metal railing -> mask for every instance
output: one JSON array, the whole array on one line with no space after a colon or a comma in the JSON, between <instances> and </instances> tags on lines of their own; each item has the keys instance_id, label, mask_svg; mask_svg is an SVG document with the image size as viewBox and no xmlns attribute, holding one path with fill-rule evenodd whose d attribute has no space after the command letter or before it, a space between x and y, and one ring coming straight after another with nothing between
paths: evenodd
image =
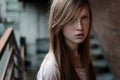
<instances>
[{"instance_id":1,"label":"metal railing","mask_svg":"<svg viewBox=\"0 0 120 80\"><path fill-rule=\"evenodd\" d=\"M24 63L24 45L21 45L21 48L18 47L17 42L15 38L14 32L12 28L11 27L7 28L7 29L3 35L0 40L0 62L1 60L2 59L5 52L6 47L8 46L9 48L9 50L7 54L8 56L6 59L4 67L2 71L2 75L0 75L0 80L5 80L7 76L7 79L10 80L24 80L24 70L25 72L24 68L25 70ZM16 56L16 60L14 59ZM17 77L16 75L17 73Z\"/></svg>"}]
</instances>

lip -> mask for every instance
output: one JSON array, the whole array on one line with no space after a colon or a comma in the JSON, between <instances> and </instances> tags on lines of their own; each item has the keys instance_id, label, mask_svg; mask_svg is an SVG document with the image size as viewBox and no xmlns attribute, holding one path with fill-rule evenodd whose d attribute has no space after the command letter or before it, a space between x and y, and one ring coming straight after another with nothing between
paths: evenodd
<instances>
[{"instance_id":1,"label":"lip","mask_svg":"<svg viewBox=\"0 0 120 80\"><path fill-rule=\"evenodd\" d=\"M81 39L79 38L83 38L84 34L83 33L80 33L75 35L77 37L75 38Z\"/></svg>"}]
</instances>

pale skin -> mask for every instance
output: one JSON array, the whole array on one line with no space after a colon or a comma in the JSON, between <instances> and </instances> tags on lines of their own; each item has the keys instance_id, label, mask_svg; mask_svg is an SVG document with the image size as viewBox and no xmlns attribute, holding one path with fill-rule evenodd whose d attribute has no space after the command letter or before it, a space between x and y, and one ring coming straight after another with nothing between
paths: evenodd
<instances>
[{"instance_id":1,"label":"pale skin","mask_svg":"<svg viewBox=\"0 0 120 80\"><path fill-rule=\"evenodd\" d=\"M77 48L78 50L78 45L84 41L89 31L90 23L90 15L89 10L87 6L86 6L81 9L80 10L75 16L75 19L72 21L66 24L63 28L63 34L65 38L65 40L67 44L70 49L69 53L70 53L72 61L74 66L78 68L83 68L83 66L80 61L80 55L78 55Z\"/></svg>"}]
</instances>

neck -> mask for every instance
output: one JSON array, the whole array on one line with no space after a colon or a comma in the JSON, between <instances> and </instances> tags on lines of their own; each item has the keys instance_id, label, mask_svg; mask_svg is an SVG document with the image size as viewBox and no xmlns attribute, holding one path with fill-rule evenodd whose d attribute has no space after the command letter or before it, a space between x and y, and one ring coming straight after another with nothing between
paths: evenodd
<instances>
[{"instance_id":1,"label":"neck","mask_svg":"<svg viewBox=\"0 0 120 80\"><path fill-rule=\"evenodd\" d=\"M72 42L66 41L66 43L68 47L68 53L70 53L70 56L77 56L78 54L78 45L80 45Z\"/></svg>"},{"instance_id":2,"label":"neck","mask_svg":"<svg viewBox=\"0 0 120 80\"><path fill-rule=\"evenodd\" d=\"M70 55L71 60L74 67L77 68L83 68L83 64L80 58L80 55L78 51L78 45L74 46L70 47L69 45L68 50L68 52Z\"/></svg>"},{"instance_id":3,"label":"neck","mask_svg":"<svg viewBox=\"0 0 120 80\"><path fill-rule=\"evenodd\" d=\"M79 44L77 44L67 41L66 43L68 47L68 50L67 51L70 55L71 60L74 67L81 68L83 68L83 64L80 58L80 53L79 55L78 48Z\"/></svg>"}]
</instances>

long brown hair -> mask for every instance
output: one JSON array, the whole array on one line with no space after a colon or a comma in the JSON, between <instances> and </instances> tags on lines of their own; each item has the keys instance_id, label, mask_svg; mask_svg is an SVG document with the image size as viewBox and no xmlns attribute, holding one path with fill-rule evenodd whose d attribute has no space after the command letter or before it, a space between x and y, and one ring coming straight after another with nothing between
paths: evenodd
<instances>
[{"instance_id":1,"label":"long brown hair","mask_svg":"<svg viewBox=\"0 0 120 80\"><path fill-rule=\"evenodd\" d=\"M91 12L89 2L88 0L53 0L53 1L50 12L49 26L50 38L50 43L51 49L52 49L60 72L61 80L80 80L77 75L72 64L72 62L70 58L70 56L68 52L68 48L64 40L64 35L63 37L62 29L64 26L66 24L72 20L80 7L84 7L86 5L88 6L90 14L91 15ZM85 68L86 68L88 80L95 80L95 77L89 53L90 53L89 51L90 47L89 43L89 39L90 29L89 32L84 42L80 44L79 45L78 51L82 57L81 56L81 61L82 61ZM90 17L91 20L91 16Z\"/></svg>"}]
</instances>

